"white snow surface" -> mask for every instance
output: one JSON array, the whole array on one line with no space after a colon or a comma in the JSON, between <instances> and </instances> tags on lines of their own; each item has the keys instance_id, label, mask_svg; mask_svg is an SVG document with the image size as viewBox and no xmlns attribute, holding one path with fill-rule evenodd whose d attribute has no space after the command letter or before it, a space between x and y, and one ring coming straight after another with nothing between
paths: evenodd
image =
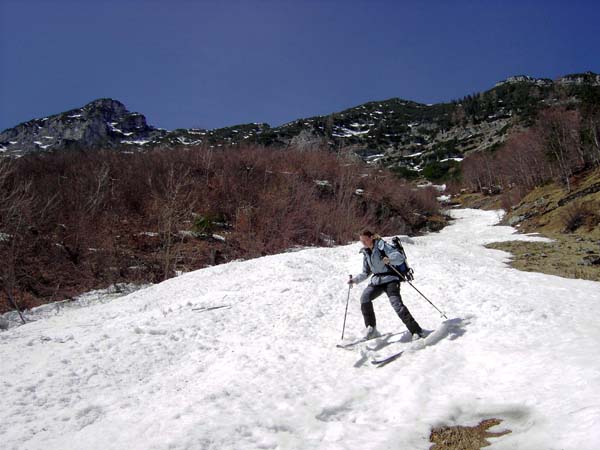
<instances>
[{"instance_id":1,"label":"white snow surface","mask_svg":"<svg viewBox=\"0 0 600 450\"><path fill-rule=\"evenodd\" d=\"M454 210L455 222L438 233L416 238L404 245L416 274L414 285L449 316L446 321L409 286L402 285L403 300L424 329L436 330L424 340L412 343L385 296L374 301L380 330L394 334L354 350L338 349L348 291L350 295L345 339L357 338L363 330L358 298L366 282L349 291L345 283L349 273L357 274L361 266L358 243L334 248L314 248L198 270L102 304L69 309L35 322L0 332L0 448L5 449L328 449L428 449L430 428L441 425L476 425L480 420L495 417L504 421L492 430L510 429L511 434L491 439L491 449L595 450L600 447L600 283L518 271L507 266L510 254L482 247L488 242L510 240L541 240L535 236L517 235L512 227L496 226L502 212ZM394 353L405 348L409 349L398 360L378 369L369 360Z\"/></svg>"},{"instance_id":2,"label":"white snow surface","mask_svg":"<svg viewBox=\"0 0 600 450\"><path fill-rule=\"evenodd\" d=\"M152 141L149 140L139 139L137 140L122 140L121 143L126 144L132 144L143 145L148 143Z\"/></svg>"}]
</instances>

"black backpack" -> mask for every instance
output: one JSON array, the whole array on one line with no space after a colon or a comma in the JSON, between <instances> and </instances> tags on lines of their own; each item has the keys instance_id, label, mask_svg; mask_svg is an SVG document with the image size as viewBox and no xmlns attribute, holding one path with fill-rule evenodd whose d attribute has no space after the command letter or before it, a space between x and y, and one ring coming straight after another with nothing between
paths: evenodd
<instances>
[{"instance_id":1,"label":"black backpack","mask_svg":"<svg viewBox=\"0 0 600 450\"><path fill-rule=\"evenodd\" d=\"M409 267L406 254L402 244L400 238L396 236L392 240L392 247L398 251L404 256L405 260L401 265L390 265L395 271L390 272L395 275L401 274L401 281L413 281L414 277L414 273L413 269ZM381 251L383 257L386 256L384 251Z\"/></svg>"}]
</instances>

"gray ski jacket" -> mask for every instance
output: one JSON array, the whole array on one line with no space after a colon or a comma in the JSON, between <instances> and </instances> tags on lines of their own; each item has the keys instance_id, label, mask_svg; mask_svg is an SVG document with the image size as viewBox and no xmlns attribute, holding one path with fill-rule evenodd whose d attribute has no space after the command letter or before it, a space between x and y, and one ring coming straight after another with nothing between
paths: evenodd
<instances>
[{"instance_id":1,"label":"gray ski jacket","mask_svg":"<svg viewBox=\"0 0 600 450\"><path fill-rule=\"evenodd\" d=\"M396 249L382 239L375 239L373 249L364 248L359 252L363 254L363 265L362 272L352 278L355 284L359 283L365 280L371 275L373 275L369 283L375 286L395 281L400 281L399 277L383 263L384 254L389 258L392 265L400 265L405 261L405 257Z\"/></svg>"}]
</instances>

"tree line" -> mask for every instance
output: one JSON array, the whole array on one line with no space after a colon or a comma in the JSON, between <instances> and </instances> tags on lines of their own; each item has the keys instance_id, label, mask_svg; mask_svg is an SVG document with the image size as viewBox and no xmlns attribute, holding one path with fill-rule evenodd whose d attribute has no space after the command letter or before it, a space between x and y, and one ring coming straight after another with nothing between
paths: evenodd
<instances>
[{"instance_id":1,"label":"tree line","mask_svg":"<svg viewBox=\"0 0 600 450\"><path fill-rule=\"evenodd\" d=\"M528 191L552 181L556 181L562 184L567 192L571 190L571 181L574 175L582 171L600 167L600 106L588 105L584 108L570 108L563 106L552 107L540 111L533 126L511 135L503 145L493 152L478 152L468 155L462 162L462 185L473 191L489 193L504 193L506 207L516 205Z\"/></svg>"}]
</instances>

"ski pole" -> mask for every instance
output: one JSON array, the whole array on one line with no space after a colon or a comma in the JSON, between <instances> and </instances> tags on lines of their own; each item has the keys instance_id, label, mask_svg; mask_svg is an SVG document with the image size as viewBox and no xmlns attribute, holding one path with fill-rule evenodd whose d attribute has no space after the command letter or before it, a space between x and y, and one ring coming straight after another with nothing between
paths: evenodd
<instances>
[{"instance_id":1,"label":"ski pole","mask_svg":"<svg viewBox=\"0 0 600 450\"><path fill-rule=\"evenodd\" d=\"M438 308L420 291L408 280L399 272L392 266L391 265L387 265L387 267L391 268L399 277L405 281L412 287L440 313L443 318L448 319L444 312L443 312Z\"/></svg>"},{"instance_id":2,"label":"ski pole","mask_svg":"<svg viewBox=\"0 0 600 450\"><path fill-rule=\"evenodd\" d=\"M344 318L343 327L342 333L341 340L343 340L344 336L346 319L348 306L350 294L350 289L352 288L352 284L350 282L349 284L348 293L346 305ZM352 275L349 275L349 279L351 282L352 278Z\"/></svg>"},{"instance_id":3,"label":"ski pole","mask_svg":"<svg viewBox=\"0 0 600 450\"><path fill-rule=\"evenodd\" d=\"M444 312L440 311L429 299L414 286L411 282L407 280L408 284L412 287L436 309L441 315L443 317L446 319L448 319Z\"/></svg>"}]
</instances>

